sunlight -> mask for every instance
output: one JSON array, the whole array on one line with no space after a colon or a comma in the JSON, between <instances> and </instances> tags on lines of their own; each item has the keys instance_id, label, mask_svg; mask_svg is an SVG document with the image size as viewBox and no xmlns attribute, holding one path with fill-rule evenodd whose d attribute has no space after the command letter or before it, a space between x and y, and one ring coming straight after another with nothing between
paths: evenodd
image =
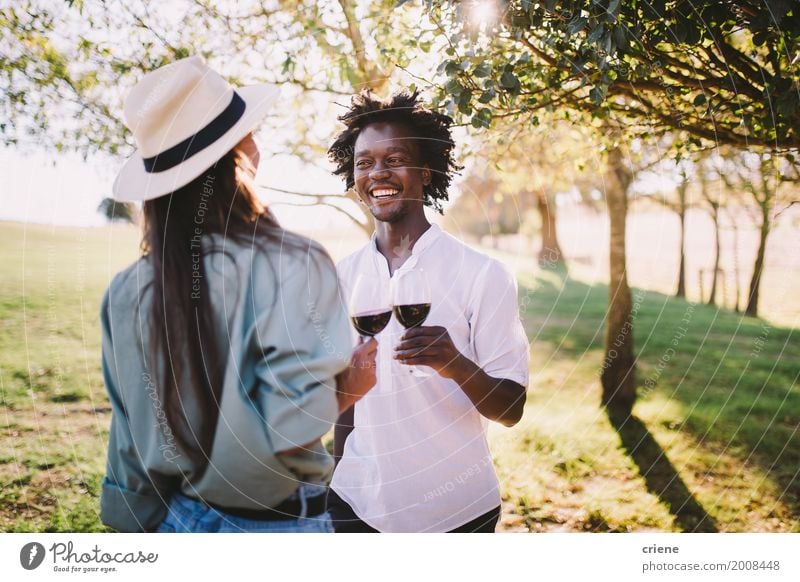
<instances>
[{"instance_id":1,"label":"sunlight","mask_svg":"<svg viewBox=\"0 0 800 582\"><path fill-rule=\"evenodd\" d=\"M478 0L470 5L469 9L469 20L472 25L482 30L496 21L498 16L498 10L495 0Z\"/></svg>"}]
</instances>

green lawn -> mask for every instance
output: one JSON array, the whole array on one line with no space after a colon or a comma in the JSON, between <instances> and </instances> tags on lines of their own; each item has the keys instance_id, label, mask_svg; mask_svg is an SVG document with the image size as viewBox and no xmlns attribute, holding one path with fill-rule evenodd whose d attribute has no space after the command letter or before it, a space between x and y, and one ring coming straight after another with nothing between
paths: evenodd
<instances>
[{"instance_id":1,"label":"green lawn","mask_svg":"<svg viewBox=\"0 0 800 582\"><path fill-rule=\"evenodd\" d=\"M99 364L100 332L98 311L101 296L110 276L136 256L136 232L129 228L83 229L0 223L0 248L4 249L0 285L0 428L3 445L0 451L0 531L93 531L103 529L98 519L98 494L104 466L105 448L110 412Z\"/></svg>"},{"instance_id":2,"label":"green lawn","mask_svg":"<svg viewBox=\"0 0 800 582\"><path fill-rule=\"evenodd\" d=\"M521 297L526 325L533 344L531 390L521 427L493 430L494 451L507 498L505 523L510 529L541 531L800 531L800 439L797 432L800 419L800 346L796 331L656 293L633 290L640 398L631 419L615 428L599 407L600 387L596 377L602 364L603 319L608 290L605 285L590 286L554 273L521 278Z\"/></svg>"},{"instance_id":3,"label":"green lawn","mask_svg":"<svg viewBox=\"0 0 800 582\"><path fill-rule=\"evenodd\" d=\"M608 288L565 278L553 273L520 275L521 305L532 344L531 390L524 420L514 429L492 428L491 438L505 498L502 528L514 531L800 531L800 442L798 438L800 346L793 330L649 292L640 294L635 320L641 398L627 423L612 425L599 407L598 372L602 363L603 316ZM98 498L105 457L105 442L110 415L99 367L99 299L111 275L136 257L137 235L131 228L75 229L0 223L0 248L4 249L0 285L0 525L2 531L102 531L98 518Z\"/></svg>"}]
</instances>

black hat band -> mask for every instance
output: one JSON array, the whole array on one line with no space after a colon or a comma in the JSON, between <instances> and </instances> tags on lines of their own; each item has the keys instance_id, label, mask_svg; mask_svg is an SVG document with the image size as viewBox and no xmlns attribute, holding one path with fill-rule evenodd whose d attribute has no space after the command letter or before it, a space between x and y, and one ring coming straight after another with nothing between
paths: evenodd
<instances>
[{"instance_id":1,"label":"black hat band","mask_svg":"<svg viewBox=\"0 0 800 582\"><path fill-rule=\"evenodd\" d=\"M152 157L143 159L145 171L149 173L156 173L168 170L176 166L212 144L219 139L237 123L244 113L246 108L245 101L234 91L230 104L215 118L208 124L196 133L172 147Z\"/></svg>"}]
</instances>

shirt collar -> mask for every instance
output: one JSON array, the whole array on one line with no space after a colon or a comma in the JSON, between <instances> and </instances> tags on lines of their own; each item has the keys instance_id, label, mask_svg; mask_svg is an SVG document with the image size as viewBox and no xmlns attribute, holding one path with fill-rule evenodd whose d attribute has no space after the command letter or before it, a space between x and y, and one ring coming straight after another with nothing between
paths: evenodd
<instances>
[{"instance_id":1,"label":"shirt collar","mask_svg":"<svg viewBox=\"0 0 800 582\"><path fill-rule=\"evenodd\" d=\"M436 223L431 223L429 228L416 240L411 249L411 256L419 256L428 248L429 248L442 232L441 228ZM374 253L380 254L377 247L377 236L376 231L373 231L371 238L371 248Z\"/></svg>"},{"instance_id":2,"label":"shirt collar","mask_svg":"<svg viewBox=\"0 0 800 582\"><path fill-rule=\"evenodd\" d=\"M432 246L442 233L441 228L437 225L432 223L428 229L413 243L410 256L404 261L400 269L406 269L413 268L417 263L420 257L426 250ZM377 238L376 231L372 233L370 246L376 266L379 270L387 268L387 261L383 255L378 251L377 244Z\"/></svg>"}]
</instances>

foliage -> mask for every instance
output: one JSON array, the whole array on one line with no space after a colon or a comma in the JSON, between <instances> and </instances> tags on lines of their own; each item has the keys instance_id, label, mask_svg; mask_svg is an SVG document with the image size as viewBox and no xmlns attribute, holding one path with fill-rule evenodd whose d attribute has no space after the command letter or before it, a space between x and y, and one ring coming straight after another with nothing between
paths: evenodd
<instances>
[{"instance_id":1,"label":"foliage","mask_svg":"<svg viewBox=\"0 0 800 582\"><path fill-rule=\"evenodd\" d=\"M479 237L489 235L493 236L516 233L519 229L526 210L522 205L531 203L523 192L511 193L504 192L502 187L504 183L500 180L497 171L484 160L474 157L469 173L459 182L460 195L445 216L445 224L460 237L468 236Z\"/></svg>"},{"instance_id":2,"label":"foliage","mask_svg":"<svg viewBox=\"0 0 800 582\"><path fill-rule=\"evenodd\" d=\"M388 28L402 29L402 17L396 13L393 21L383 17L391 3L379 0L357 9L356 2L345 0L330 3L281 1L270 6L255 0L219 6L205 0L181 0L157 6L144 2L88 2L58 3L33 0L22 6L6 6L0 13L0 84L6 97L2 102L2 139L6 143L43 145L89 153L101 151L113 154L129 151L133 143L121 122L122 102L129 89L144 73L191 54L200 54L235 85L262 82L280 83L287 87L286 106L295 110L293 131L281 145L308 153L301 144L305 142L321 147L319 136L311 137L318 128L336 124L329 100L351 95L363 87L383 88L393 69L362 30L374 25L388 38ZM283 109L271 122L285 121L287 110Z\"/></svg>"},{"instance_id":3,"label":"foliage","mask_svg":"<svg viewBox=\"0 0 800 582\"><path fill-rule=\"evenodd\" d=\"M746 147L760 144L777 150L800 147L800 61L795 58L800 47L800 11L797 4L786 0L719 0L699 2L684 0L566 0L486 2L496 9L494 18L477 19L473 3L446 1L433 2L432 19L437 20L449 44L439 70L446 78L439 96L441 103L477 128L489 127L499 118L511 116L537 126L541 114L551 111L571 120L606 117L629 130L629 135L647 136L681 129L696 146L703 140Z\"/></svg>"},{"instance_id":4,"label":"foliage","mask_svg":"<svg viewBox=\"0 0 800 582\"><path fill-rule=\"evenodd\" d=\"M125 222L135 224L135 207L129 203L118 202L110 198L104 198L99 205L97 210L110 222Z\"/></svg>"},{"instance_id":5,"label":"foliage","mask_svg":"<svg viewBox=\"0 0 800 582\"><path fill-rule=\"evenodd\" d=\"M457 229L465 229L477 235L511 233L519 231L536 232L542 228L540 214L536 211L538 198L545 197L555 210L557 194L575 196L588 203L592 203L591 192L599 193L602 187L597 176L589 170L599 165L596 139L589 131L557 121L536 127L530 127L500 119L490 132L485 132L479 140L473 140L468 151L467 176L459 183L460 197L448 212L450 222Z\"/></svg>"},{"instance_id":6,"label":"foliage","mask_svg":"<svg viewBox=\"0 0 800 582\"><path fill-rule=\"evenodd\" d=\"M396 70L395 65L408 66L409 57L396 58L412 34L420 10L393 11L393 0L342 0L321 3L314 0L279 0L267 3L257 0L220 4L205 0L175 0L163 3L149 3L144 0L93 2L55 2L44 0L28 0L23 3L0 4L0 143L22 149L78 150L85 157L99 153L125 157L133 151L132 137L122 121L122 104L130 88L147 72L194 53L201 55L236 86L268 81L284 86L284 103L261 126L267 153L293 154L309 165L324 159L328 141L337 128L336 118L349 96L366 87L385 93ZM311 192L296 203L325 203L344 213L362 227L371 231L371 221L357 205L336 202L329 196Z\"/></svg>"}]
</instances>

